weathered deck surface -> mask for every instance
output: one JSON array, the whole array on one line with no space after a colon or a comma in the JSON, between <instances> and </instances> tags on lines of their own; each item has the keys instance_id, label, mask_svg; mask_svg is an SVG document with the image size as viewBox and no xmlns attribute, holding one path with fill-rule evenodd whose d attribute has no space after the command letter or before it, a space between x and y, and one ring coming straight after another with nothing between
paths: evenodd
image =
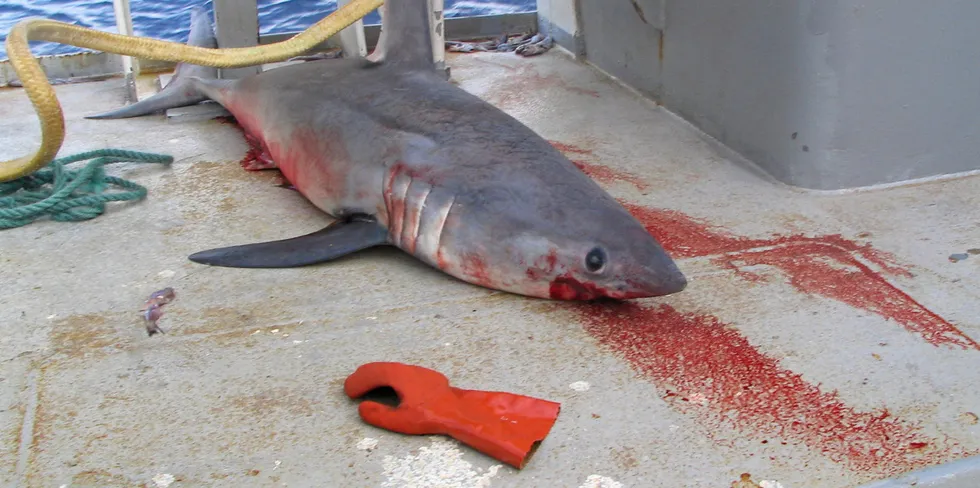
<instances>
[{"instance_id":1,"label":"weathered deck surface","mask_svg":"<svg viewBox=\"0 0 980 488\"><path fill-rule=\"evenodd\" d=\"M238 164L248 149L236 127L214 121L167 124L161 115L121 121L87 121L81 116L118 106L122 93L119 80L57 87L69 121L64 154L105 147L170 153L180 160L170 168L126 166L114 170L151 188L147 201L117 206L101 217L81 224L44 222L0 233L0 433L0 485L25 487L250 486L728 487L741 479L769 487L847 487L980 452L980 388L980 254L980 199L980 176L856 194L814 194L779 186L725 155L667 113L558 52L527 60L511 54L450 55L453 76L465 88L510 112L562 148L645 221L672 251L692 282L687 292L615 308L554 303L493 292L456 281L395 251L369 252L330 265L288 270L242 270L199 266L185 256L208 247L298 235L318 228L328 220L294 192L277 187L276 172L247 173ZM563 402L561 417L527 468L519 473L455 443L385 432L363 424L340 388L344 378L363 362L404 361L438 369L460 387L517 392ZM20 90L0 90L0 157L7 159L33 150L39 132L29 104ZM168 334L147 338L138 312L147 294L168 285L178 292L160 324ZM365 437L378 440L375 450L358 449ZM787 144L807 144L787 127ZM970 258L954 263L947 258L961 252Z\"/></svg>"}]
</instances>

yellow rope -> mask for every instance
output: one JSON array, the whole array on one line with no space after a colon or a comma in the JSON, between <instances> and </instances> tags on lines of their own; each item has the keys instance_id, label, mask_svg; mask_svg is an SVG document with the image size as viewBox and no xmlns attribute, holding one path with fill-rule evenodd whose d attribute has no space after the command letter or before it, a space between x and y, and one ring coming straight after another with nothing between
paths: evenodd
<instances>
[{"instance_id":1,"label":"yellow rope","mask_svg":"<svg viewBox=\"0 0 980 488\"><path fill-rule=\"evenodd\" d=\"M190 46L178 43L103 32L47 19L27 19L19 22L11 29L6 42L8 57L39 117L42 137L41 146L35 154L0 162L0 182L10 181L30 174L51 162L59 151L66 135L62 109L54 91L41 67L29 50L29 41L49 41L140 58L178 62L221 68L243 67L286 60L307 51L363 17L383 4L384 0L354 0L294 37L277 43L256 47L213 49Z\"/></svg>"}]
</instances>

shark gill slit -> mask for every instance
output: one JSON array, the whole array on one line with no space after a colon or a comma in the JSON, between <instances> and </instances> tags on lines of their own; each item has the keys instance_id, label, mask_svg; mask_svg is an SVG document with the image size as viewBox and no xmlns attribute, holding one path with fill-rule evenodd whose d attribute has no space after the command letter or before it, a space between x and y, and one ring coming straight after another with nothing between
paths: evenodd
<instances>
[{"instance_id":1,"label":"shark gill slit","mask_svg":"<svg viewBox=\"0 0 980 488\"><path fill-rule=\"evenodd\" d=\"M390 188L387 205L389 225L389 235L394 244L400 247L402 246L401 237L404 214L403 206L407 203L406 201L410 179L406 177L401 173L396 171L390 177L392 181Z\"/></svg>"},{"instance_id":2,"label":"shark gill slit","mask_svg":"<svg viewBox=\"0 0 980 488\"><path fill-rule=\"evenodd\" d=\"M424 249L425 257L433 263L440 264L442 254L443 238L445 234L446 223L449 215L456 203L456 195L454 194L441 206L437 208L431 208L437 218L434 222L435 228L431 232L426 232L426 236L433 236L435 239L434 245L425 246L429 249Z\"/></svg>"},{"instance_id":3,"label":"shark gill slit","mask_svg":"<svg viewBox=\"0 0 980 488\"><path fill-rule=\"evenodd\" d=\"M417 245L417 241L423 226L422 219L425 206L426 200L431 192L431 186L426 183L413 178L410 181L407 192L403 215L402 234L402 240L410 254L414 255Z\"/></svg>"}]
</instances>

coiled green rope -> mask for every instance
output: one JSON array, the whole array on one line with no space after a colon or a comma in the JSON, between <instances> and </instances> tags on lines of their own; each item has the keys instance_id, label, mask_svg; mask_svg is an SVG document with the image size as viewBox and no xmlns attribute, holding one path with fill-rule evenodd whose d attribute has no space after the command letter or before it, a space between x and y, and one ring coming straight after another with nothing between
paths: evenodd
<instances>
[{"instance_id":1,"label":"coiled green rope","mask_svg":"<svg viewBox=\"0 0 980 488\"><path fill-rule=\"evenodd\" d=\"M80 221L92 219L104 213L106 203L116 201L141 200L147 195L147 189L141 185L116 177L106 175L104 165L118 162L138 162L168 164L173 162L173 156L114 149L102 149L82 153L54 160L43 168L27 176L8 182L0 183L0 230L24 226L45 215L49 215L54 221ZM92 159L80 170L69 170L64 167L69 164ZM111 186L117 187L124 191L109 192Z\"/></svg>"}]
</instances>

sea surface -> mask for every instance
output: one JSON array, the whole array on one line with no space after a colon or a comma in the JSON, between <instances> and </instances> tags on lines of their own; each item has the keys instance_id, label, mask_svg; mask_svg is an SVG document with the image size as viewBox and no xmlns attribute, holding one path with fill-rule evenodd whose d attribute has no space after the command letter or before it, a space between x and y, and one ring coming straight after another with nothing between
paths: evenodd
<instances>
[{"instance_id":1,"label":"sea surface","mask_svg":"<svg viewBox=\"0 0 980 488\"><path fill-rule=\"evenodd\" d=\"M0 59L6 59L6 35L14 24L27 17L41 17L105 31L116 32L112 0L0 0ZM130 0L135 35L185 43L189 28L190 7L203 4L209 12L213 12L210 0ZM338 8L336 0L258 0L260 34L302 31ZM445 0L445 17L458 17L534 11L536 0L502 0L490 1L468 0ZM45 42L31 42L32 52L36 55L62 54L83 51L77 47ZM364 18L367 25L381 22L379 16L374 12Z\"/></svg>"}]
</instances>

